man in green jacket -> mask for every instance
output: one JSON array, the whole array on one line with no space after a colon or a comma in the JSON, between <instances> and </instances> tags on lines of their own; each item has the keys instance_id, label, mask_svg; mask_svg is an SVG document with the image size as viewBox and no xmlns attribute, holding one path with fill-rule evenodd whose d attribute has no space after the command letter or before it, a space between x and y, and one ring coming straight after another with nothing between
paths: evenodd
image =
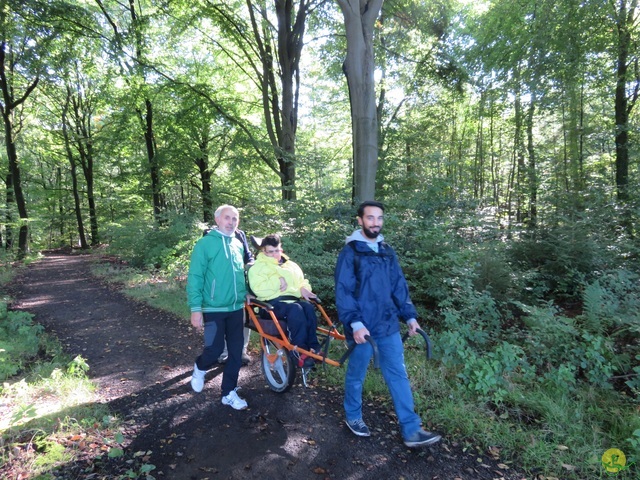
<instances>
[{"instance_id":1,"label":"man in green jacket","mask_svg":"<svg viewBox=\"0 0 640 480\"><path fill-rule=\"evenodd\" d=\"M226 341L228 352L228 358L225 364L222 381L222 403L238 410L247 409L247 402L237 395L237 382L242 361L244 310L244 304L247 292L245 280L242 243L236 238L235 233L239 220L239 211L230 205L222 205L215 211L215 221L218 228L211 231L196 243L192 252L186 290L191 314L191 323L193 327L204 331L204 348L200 356L196 359L191 381L194 392L202 392L206 371L214 365L223 351Z\"/></svg>"}]
</instances>

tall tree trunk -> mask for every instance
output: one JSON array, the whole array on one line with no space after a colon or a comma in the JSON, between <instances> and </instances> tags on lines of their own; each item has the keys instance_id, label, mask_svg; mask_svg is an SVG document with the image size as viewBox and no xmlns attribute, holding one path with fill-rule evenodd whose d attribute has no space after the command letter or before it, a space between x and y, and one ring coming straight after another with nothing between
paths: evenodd
<instances>
[{"instance_id":1,"label":"tall tree trunk","mask_svg":"<svg viewBox=\"0 0 640 480\"><path fill-rule=\"evenodd\" d=\"M514 152L516 165L515 180L514 188L516 197L516 221L521 224L524 221L526 216L524 196L526 189L525 181L526 175L525 156L523 138L523 118L522 93L521 77L517 68L514 72L515 91L514 89L514 121L515 125L514 136Z\"/></svg>"},{"instance_id":2,"label":"tall tree trunk","mask_svg":"<svg viewBox=\"0 0 640 480\"><path fill-rule=\"evenodd\" d=\"M489 109L490 122L489 129L489 140L490 162L492 192L492 196L495 207L497 208L498 216L500 215L500 210L501 206L500 201L499 174L499 168L496 153L496 147L494 144L496 135L495 134L494 105L494 97L491 93Z\"/></svg>"},{"instance_id":3,"label":"tall tree trunk","mask_svg":"<svg viewBox=\"0 0 640 480\"><path fill-rule=\"evenodd\" d=\"M199 146L200 156L196 159L196 163L200 177L200 187L203 212L203 220L205 224L210 225L214 222L213 213L213 201L212 196L211 171L209 167L208 140L205 134L205 138L200 142Z\"/></svg>"},{"instance_id":4,"label":"tall tree trunk","mask_svg":"<svg viewBox=\"0 0 640 480\"><path fill-rule=\"evenodd\" d=\"M144 108L137 106L136 111L144 133L147 156L147 163L150 175L154 217L157 223L163 223L162 214L166 208L161 188L159 159L157 152L153 121L153 106L147 95L146 89L147 83L144 72L145 64L144 51L145 43L142 29L144 25L140 20L137 12L135 0L128 0L128 13L131 20L130 31L133 35L133 42L135 65L131 66L126 62L122 62L123 69L128 71L131 77L128 81L134 96L139 95L134 86L141 86ZM112 43L118 53L128 56L131 46L127 45L128 37L122 34L118 24L109 13L102 0L95 0L107 21L113 30L114 34Z\"/></svg>"},{"instance_id":5,"label":"tall tree trunk","mask_svg":"<svg viewBox=\"0 0 640 480\"><path fill-rule=\"evenodd\" d=\"M25 197L22 187L21 172L18 162L16 149L12 134L12 128L10 119L5 118L5 129L6 147L9 160L9 165L12 177L14 192L14 197L20 220L18 243L19 257L25 256L28 250L28 216Z\"/></svg>"},{"instance_id":6,"label":"tall tree trunk","mask_svg":"<svg viewBox=\"0 0 640 480\"><path fill-rule=\"evenodd\" d=\"M485 166L484 141L484 124L483 120L485 115L485 107L487 94L484 90L481 94L480 99L478 113L478 123L476 139L476 150L474 158L473 179L474 198L482 199L484 195L484 170Z\"/></svg>"},{"instance_id":7,"label":"tall tree trunk","mask_svg":"<svg viewBox=\"0 0 640 480\"><path fill-rule=\"evenodd\" d=\"M537 224L537 203L538 183L536 165L536 153L535 153L533 133L534 116L537 98L534 90L531 94L531 98L527 116L527 122L526 126L527 136L528 172L529 194L529 219L528 228L535 231Z\"/></svg>"},{"instance_id":8,"label":"tall tree trunk","mask_svg":"<svg viewBox=\"0 0 640 480\"><path fill-rule=\"evenodd\" d=\"M146 87L143 89L144 103L144 109L138 107L137 112L144 132L145 144L147 155L147 160L151 183L151 191L153 206L154 218L158 224L165 223L162 214L165 209L165 204L161 189L159 158L157 154L157 146L154 129L153 105L151 101L147 96ZM144 71L145 60L144 56L145 44L142 29L143 25L138 16L136 9L135 0L129 0L129 11L131 19L131 26L134 34L135 56L136 63L135 70L135 75L140 79L144 88L147 84L147 82Z\"/></svg>"},{"instance_id":9,"label":"tall tree trunk","mask_svg":"<svg viewBox=\"0 0 640 480\"><path fill-rule=\"evenodd\" d=\"M296 142L298 115L298 105L300 78L300 70L299 66L307 17L311 2L307 0L300 0L297 13L294 12L294 2L290 0L276 0L275 5L278 22L278 57L282 89L282 95L281 124L282 128L280 144L283 154L279 160L281 173L283 193L283 200L296 200L297 196L295 187L296 173L295 165L296 155Z\"/></svg>"},{"instance_id":10,"label":"tall tree trunk","mask_svg":"<svg viewBox=\"0 0 640 480\"><path fill-rule=\"evenodd\" d=\"M24 94L16 99L12 83L7 75L14 76L14 65L12 60L6 57L9 47L4 39L0 47L0 89L2 93L2 102L0 102L0 112L2 116L4 125L6 149L15 197L14 196L20 219L20 224L18 242L18 253L21 257L25 256L28 250L28 216L25 197L22 187L21 173L16 148L13 121L15 109L24 102L37 86L39 81L38 77L27 87Z\"/></svg>"},{"instance_id":11,"label":"tall tree trunk","mask_svg":"<svg viewBox=\"0 0 640 480\"><path fill-rule=\"evenodd\" d=\"M86 187L87 200L89 208L89 215L91 238L91 245L95 246L99 244L98 222L97 217L94 189L94 180L93 169L94 161L93 142L91 126L92 118L92 113L89 100L81 93L74 96L69 86L68 88L68 94L73 106L74 138L74 142L79 155L80 164L82 169ZM78 86L77 91L80 93L83 89Z\"/></svg>"},{"instance_id":12,"label":"tall tree trunk","mask_svg":"<svg viewBox=\"0 0 640 480\"><path fill-rule=\"evenodd\" d=\"M77 170L77 165L76 160L70 150L67 153L71 168L72 188L72 192L74 200L74 210L76 218L77 229L79 237L79 241L81 249L87 249L88 245L84 228L84 222L82 216L81 201L78 187Z\"/></svg>"},{"instance_id":13,"label":"tall tree trunk","mask_svg":"<svg viewBox=\"0 0 640 480\"><path fill-rule=\"evenodd\" d=\"M14 195L12 175L9 169L5 179L5 199L6 209L5 213L6 233L5 238L6 236L5 249L9 252L13 246L13 215Z\"/></svg>"},{"instance_id":14,"label":"tall tree trunk","mask_svg":"<svg viewBox=\"0 0 640 480\"><path fill-rule=\"evenodd\" d=\"M91 245L95 246L100 243L98 228L98 223L94 190L93 187L93 171L92 166L89 173L85 172L85 179L87 186L87 198L89 209L89 213L91 237ZM84 163L83 168L84 170Z\"/></svg>"},{"instance_id":15,"label":"tall tree trunk","mask_svg":"<svg viewBox=\"0 0 640 480\"><path fill-rule=\"evenodd\" d=\"M253 34L261 64L261 71L257 72L262 95L263 109L267 132L277 160L283 200L296 200L296 144L300 79L300 61L306 24L306 19L315 0L300 0L296 12L294 0L275 0L274 4L277 21L277 29L275 42L277 53L272 50L272 31L267 20L267 13L264 7L259 7L251 0L245 0L249 12ZM262 21L258 22L255 12L261 13ZM279 75L281 90L278 86L277 75Z\"/></svg>"},{"instance_id":16,"label":"tall tree trunk","mask_svg":"<svg viewBox=\"0 0 640 480\"><path fill-rule=\"evenodd\" d=\"M62 114L62 128L66 154L71 167L72 188L72 192L74 200L74 210L76 218L76 223L81 249L87 249L88 246L84 229L84 224L82 216L80 196L78 187L77 172L77 163L71 147L71 140L69 132L69 123L67 114L69 106L71 102L71 93L68 87L67 95Z\"/></svg>"},{"instance_id":17,"label":"tall tree trunk","mask_svg":"<svg viewBox=\"0 0 640 480\"><path fill-rule=\"evenodd\" d=\"M563 99L562 104L563 145L562 166L561 170L563 188L566 193L570 192L571 188L570 183L570 146L569 133L568 131L570 127L567 124L567 109L566 105L567 101Z\"/></svg>"},{"instance_id":18,"label":"tall tree trunk","mask_svg":"<svg viewBox=\"0 0 640 480\"><path fill-rule=\"evenodd\" d=\"M632 30L634 26L637 4L637 0L631 0L628 5L627 0L618 0L618 9L616 22L617 32L617 52L616 75L615 104L615 119L616 125L615 134L616 156L615 166L617 195L618 199L623 202L628 199L629 142L629 114L635 103L638 93L638 81L636 77L634 93L632 99L628 98L627 88L630 81L628 70L629 53L632 46Z\"/></svg>"},{"instance_id":19,"label":"tall tree trunk","mask_svg":"<svg viewBox=\"0 0 640 480\"><path fill-rule=\"evenodd\" d=\"M343 71L347 80L350 101L352 125L354 203L375 198L375 183L378 166L378 126L374 74L373 35L375 22L381 10L383 0L336 0L343 14L347 43L347 52L343 65Z\"/></svg>"},{"instance_id":20,"label":"tall tree trunk","mask_svg":"<svg viewBox=\"0 0 640 480\"><path fill-rule=\"evenodd\" d=\"M153 119L153 105L149 99L144 99L145 109L144 113L141 111L138 112L141 120L144 124L145 128L144 134L147 157L151 183L154 217L158 223L163 223L162 214L165 208L165 202L161 191L160 170L159 159L157 153L157 148L155 138Z\"/></svg>"},{"instance_id":21,"label":"tall tree trunk","mask_svg":"<svg viewBox=\"0 0 640 480\"><path fill-rule=\"evenodd\" d=\"M376 176L375 191L381 191L386 182L380 172L385 172L386 155L385 154L384 144L386 135L383 129L383 118L386 107L387 91L386 87L387 67L386 56L383 56L379 69L380 74L379 91L376 108L377 128L378 158L378 165L376 171ZM385 20L384 16L382 12L378 19L378 25L380 26L378 38L383 52L387 50L386 38L383 32ZM394 119L398 109L393 117Z\"/></svg>"},{"instance_id":22,"label":"tall tree trunk","mask_svg":"<svg viewBox=\"0 0 640 480\"><path fill-rule=\"evenodd\" d=\"M64 200L63 196L62 183L62 170L59 165L56 169L56 175L55 186L58 193L57 198L57 206L59 222L58 225L60 238L64 238L65 232Z\"/></svg>"},{"instance_id":23,"label":"tall tree trunk","mask_svg":"<svg viewBox=\"0 0 640 480\"><path fill-rule=\"evenodd\" d=\"M575 79L571 78L569 81L567 96L568 96L568 123L567 128L568 154L570 181L571 189L575 192L581 192L584 188L584 181L581 166L582 162L580 156L580 141L581 135L580 123L581 111L578 87L575 83Z\"/></svg>"}]
</instances>

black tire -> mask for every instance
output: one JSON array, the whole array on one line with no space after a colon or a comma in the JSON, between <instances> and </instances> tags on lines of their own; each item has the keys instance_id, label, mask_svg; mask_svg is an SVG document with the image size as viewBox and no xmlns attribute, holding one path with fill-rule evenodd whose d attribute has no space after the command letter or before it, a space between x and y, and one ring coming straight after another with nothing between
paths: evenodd
<instances>
[{"instance_id":1,"label":"black tire","mask_svg":"<svg viewBox=\"0 0 640 480\"><path fill-rule=\"evenodd\" d=\"M294 384L296 377L296 363L292 353L284 348L280 349L275 343L267 339L262 339L265 346L262 357L262 370L265 378L270 388L277 393L283 393L289 390ZM276 360L271 364L268 357L273 355L277 355Z\"/></svg>"}]
</instances>

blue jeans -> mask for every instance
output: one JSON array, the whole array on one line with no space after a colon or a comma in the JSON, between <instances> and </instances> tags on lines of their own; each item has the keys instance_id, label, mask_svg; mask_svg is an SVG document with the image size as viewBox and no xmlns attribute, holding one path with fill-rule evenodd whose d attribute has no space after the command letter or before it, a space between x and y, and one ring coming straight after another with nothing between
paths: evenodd
<instances>
[{"instance_id":1,"label":"blue jeans","mask_svg":"<svg viewBox=\"0 0 640 480\"><path fill-rule=\"evenodd\" d=\"M292 343L306 350L311 348L318 352L320 348L316 332L317 326L317 319L314 306L310 303L306 301L289 302L277 301L272 301L268 302L274 307L274 313L279 320L286 320L289 333Z\"/></svg>"},{"instance_id":2,"label":"blue jeans","mask_svg":"<svg viewBox=\"0 0 640 480\"><path fill-rule=\"evenodd\" d=\"M222 396L226 396L230 391L236 388L242 361L242 351L244 339L244 308L230 312L224 312L204 313L204 347L202 352L195 362L198 369L206 371L214 365L225 348L225 339L227 345L228 357L224 367L221 387L222 391Z\"/></svg>"},{"instance_id":3,"label":"blue jeans","mask_svg":"<svg viewBox=\"0 0 640 480\"><path fill-rule=\"evenodd\" d=\"M378 348L380 369L391 395L403 438L408 438L421 428L421 418L415 413L413 397L410 384L404 363L404 351L400 334L396 333L390 336L374 339ZM371 343L358 344L349 357L345 379L344 407L347 421L351 421L362 418L362 399L363 385L370 360L373 354Z\"/></svg>"}]
</instances>

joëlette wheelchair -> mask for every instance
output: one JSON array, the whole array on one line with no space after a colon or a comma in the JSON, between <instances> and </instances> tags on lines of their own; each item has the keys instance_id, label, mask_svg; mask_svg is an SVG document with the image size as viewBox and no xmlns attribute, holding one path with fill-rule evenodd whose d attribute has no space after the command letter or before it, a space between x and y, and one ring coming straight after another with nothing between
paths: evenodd
<instances>
[{"instance_id":1,"label":"jo\u00eblette wheelchair","mask_svg":"<svg viewBox=\"0 0 640 480\"><path fill-rule=\"evenodd\" d=\"M339 360L329 358L331 344L334 340L343 341L347 340L344 335L329 317L319 299L312 302L319 314L317 334L321 347L320 352L313 352L299 347L291 343L287 331L286 319L278 319L274 313L273 308L269 303L260 301L256 299L250 299L245 303L246 317L246 326L259 334L262 351L261 367L267 383L271 390L280 393L286 392L294 385L298 368L301 372L303 383L306 387L309 374L314 367L300 367L298 361L299 356L303 354L313 359L324 366L342 366L350 354L357 345L353 344L349 346ZM428 335L420 328L418 332L425 341L427 359L431 358L431 345ZM378 357L377 346L372 338L367 337L367 341L373 346L373 362L374 368L378 368ZM403 336L403 343L408 337L408 333Z\"/></svg>"}]
</instances>

